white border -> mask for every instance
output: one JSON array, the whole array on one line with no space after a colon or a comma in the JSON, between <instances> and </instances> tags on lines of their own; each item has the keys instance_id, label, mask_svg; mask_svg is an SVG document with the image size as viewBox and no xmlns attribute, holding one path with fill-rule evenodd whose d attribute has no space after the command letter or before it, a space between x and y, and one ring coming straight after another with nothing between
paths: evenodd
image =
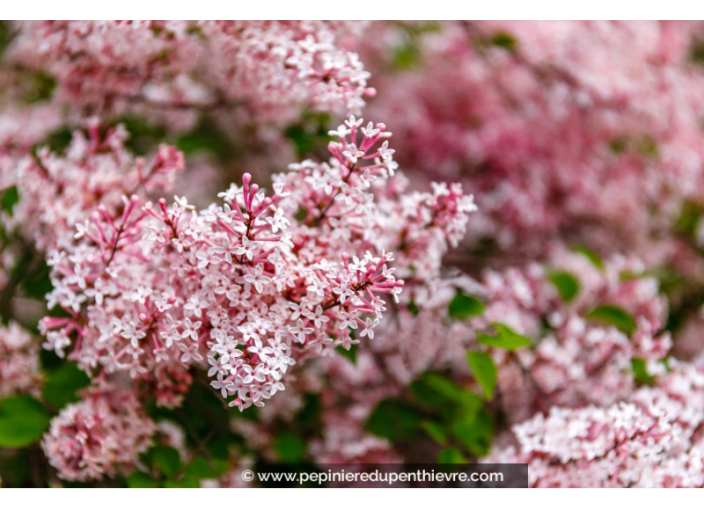
<instances>
[{"instance_id":1,"label":"white border","mask_svg":"<svg viewBox=\"0 0 704 510\"><path fill-rule=\"evenodd\" d=\"M44 19L131 19L135 18L162 19L167 16L172 19L263 19L274 16L278 19L355 19L372 17L376 19L694 19L704 17L704 3L690 0L671 0L667 2L647 0L637 2L606 0L585 0L574 2L563 0L503 0L492 2L473 0L394 1L362 0L339 2L328 0L262 0L254 2L231 0L173 0L168 2L156 0L122 0L118 2L87 2L83 0L28 0L21 2L1 0L3 19L34 19L37 15Z\"/></svg>"},{"instance_id":2,"label":"white border","mask_svg":"<svg viewBox=\"0 0 704 510\"><path fill-rule=\"evenodd\" d=\"M139 509L166 508L170 510L205 508L248 508L259 510L267 508L298 509L333 508L337 510L359 510L363 508L392 508L414 510L440 509L447 510L509 508L526 510L537 509L541 510L590 509L599 504L601 508L636 508L640 509L686 507L699 501L699 494L692 490L564 489L326 489L132 489L128 490L110 489L17 490L3 490L0 498L3 508L34 508L43 503L57 510L69 509L98 508L102 510L124 510L127 504Z\"/></svg>"}]
</instances>

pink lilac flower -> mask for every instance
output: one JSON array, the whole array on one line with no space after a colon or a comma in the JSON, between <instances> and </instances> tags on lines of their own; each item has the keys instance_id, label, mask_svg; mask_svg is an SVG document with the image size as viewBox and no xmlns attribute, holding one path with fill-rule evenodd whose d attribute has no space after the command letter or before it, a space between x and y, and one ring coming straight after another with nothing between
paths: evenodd
<instances>
[{"instance_id":1,"label":"pink lilac flower","mask_svg":"<svg viewBox=\"0 0 704 510\"><path fill-rule=\"evenodd\" d=\"M529 466L529 481L532 486L546 487L701 487L704 483L701 461L702 444L700 430L704 416L704 401L696 396L704 383L700 361L692 365L679 364L654 388L644 388L634 393L624 400L607 407L590 406L573 409L553 407L546 416L541 414L513 428L519 445L518 450L512 447L493 453L491 460L498 462L527 462Z\"/></svg>"},{"instance_id":2,"label":"pink lilac flower","mask_svg":"<svg viewBox=\"0 0 704 510\"><path fill-rule=\"evenodd\" d=\"M152 434L156 431L154 423L148 418L135 397L131 392L110 386L89 388L83 392L81 401L66 407L52 420L49 431L45 434L42 445L49 461L62 479L80 481L95 480L127 472L136 464L138 455L150 446Z\"/></svg>"},{"instance_id":3,"label":"pink lilac flower","mask_svg":"<svg viewBox=\"0 0 704 510\"><path fill-rule=\"evenodd\" d=\"M10 70L42 71L57 81L57 100L110 111L136 110L157 117L167 111L172 119L184 124L179 114L194 122L193 110L207 110L243 107L260 119L281 122L292 119L307 105L324 111L357 112L364 104L364 98L373 95L374 90L367 85L369 75L353 49L365 25L357 22L290 21L43 21L14 23L13 28L18 32L9 51Z\"/></svg>"},{"instance_id":4,"label":"pink lilac flower","mask_svg":"<svg viewBox=\"0 0 704 510\"><path fill-rule=\"evenodd\" d=\"M391 231L385 238L382 225L374 222L376 191L389 177L390 156L380 157L375 147L390 136L379 123L359 137L361 121L350 117L348 138L330 144L331 163L319 164L309 161L294 166L294 171L274 178L274 193L268 197L245 173L242 186L233 185L220 195L225 203L197 211L183 199L168 207L164 201L142 204L138 197L125 198L117 215L99 207L80 237L52 258L54 289L49 297L50 306L59 305L70 313L70 318L46 318L41 325L47 337L46 346L77 361L85 370L127 371L131 377L150 385L161 369L180 374L208 362L215 388L233 398L231 404L242 408L259 405L284 388L283 380L289 366L308 357L329 355L337 345L351 345L350 329L338 326L354 319L366 337L373 338L373 329L386 311L384 295L396 301L403 282L394 276L393 257L386 247L397 248L399 240L383 246L379 239L397 239L399 225L386 224ZM414 214L402 236L407 239L411 231L418 240L413 252L422 260L430 250L445 250L462 229L467 213L473 210L472 198L463 196L459 187L436 186L434 195L417 194L413 204ZM343 154L354 144L362 154L353 159ZM378 198L391 215L393 197ZM317 178L333 184L327 189L317 186ZM377 232L375 243L367 241Z\"/></svg>"},{"instance_id":5,"label":"pink lilac flower","mask_svg":"<svg viewBox=\"0 0 704 510\"><path fill-rule=\"evenodd\" d=\"M8 326L0 328L0 399L6 397L23 393L37 393L42 381L39 365L39 342L15 322L11 322Z\"/></svg>"}]
</instances>

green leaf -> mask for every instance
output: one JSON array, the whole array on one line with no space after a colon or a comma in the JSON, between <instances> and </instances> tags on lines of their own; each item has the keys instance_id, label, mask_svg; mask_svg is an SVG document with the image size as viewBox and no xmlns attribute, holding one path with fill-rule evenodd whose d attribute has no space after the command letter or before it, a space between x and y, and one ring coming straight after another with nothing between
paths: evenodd
<instances>
[{"instance_id":1,"label":"green leaf","mask_svg":"<svg viewBox=\"0 0 704 510\"><path fill-rule=\"evenodd\" d=\"M442 411L454 405L457 400L462 398L462 390L458 388L456 394L450 395L445 391L436 387L430 383L431 377L439 377L435 374L427 374L417 380L412 382L409 389L415 400L421 408L436 411Z\"/></svg>"},{"instance_id":2,"label":"green leaf","mask_svg":"<svg viewBox=\"0 0 704 510\"><path fill-rule=\"evenodd\" d=\"M315 152L316 148L326 147L331 139L328 127L331 119L329 114L309 112L304 114L300 122L286 127L284 131L284 136L290 140L299 158L304 158Z\"/></svg>"},{"instance_id":3,"label":"green leaf","mask_svg":"<svg viewBox=\"0 0 704 510\"><path fill-rule=\"evenodd\" d=\"M517 41L510 33L500 31L493 34L490 41L492 45L503 48L510 52L516 51L517 47Z\"/></svg>"},{"instance_id":4,"label":"green leaf","mask_svg":"<svg viewBox=\"0 0 704 510\"><path fill-rule=\"evenodd\" d=\"M481 315L484 311L486 307L481 301L474 297L466 294L461 291L458 291L449 304L448 309L449 316L455 319L461 320L465 320L475 316Z\"/></svg>"},{"instance_id":5,"label":"green leaf","mask_svg":"<svg viewBox=\"0 0 704 510\"><path fill-rule=\"evenodd\" d=\"M6 49L9 45L15 35L9 21L0 21L0 57L2 57Z\"/></svg>"},{"instance_id":6,"label":"green leaf","mask_svg":"<svg viewBox=\"0 0 704 510\"><path fill-rule=\"evenodd\" d=\"M437 463L442 464L463 464L467 462L467 460L463 453L458 449L453 447L449 447L444 449L439 453Z\"/></svg>"},{"instance_id":7,"label":"green leaf","mask_svg":"<svg viewBox=\"0 0 704 510\"><path fill-rule=\"evenodd\" d=\"M152 123L146 119L138 116L131 115L119 116L115 121L115 125L120 124L124 126L129 135L125 145L130 151L139 156L143 156L155 150L160 142L162 142L166 136L166 129L157 123Z\"/></svg>"},{"instance_id":8,"label":"green leaf","mask_svg":"<svg viewBox=\"0 0 704 510\"><path fill-rule=\"evenodd\" d=\"M54 370L48 372L44 386L42 389L42 394L44 401L57 408L62 408L69 404L78 400L76 393L80 389L89 385L90 381L87 375L73 364L66 363Z\"/></svg>"},{"instance_id":9,"label":"green leaf","mask_svg":"<svg viewBox=\"0 0 704 510\"><path fill-rule=\"evenodd\" d=\"M301 206L300 205L297 211L294 216L295 219L299 222L303 222L308 216L308 210L305 208Z\"/></svg>"},{"instance_id":10,"label":"green leaf","mask_svg":"<svg viewBox=\"0 0 704 510\"><path fill-rule=\"evenodd\" d=\"M30 463L30 456L26 450L18 450L14 452L4 451L2 457L2 462L0 462L0 476L3 488L24 487L30 487L34 485L32 481L32 467Z\"/></svg>"},{"instance_id":11,"label":"green leaf","mask_svg":"<svg viewBox=\"0 0 704 510\"><path fill-rule=\"evenodd\" d=\"M387 439L393 443L396 443L409 440L418 431L420 424L420 419L416 410L406 402L396 399L387 399L379 402L369 417L365 426L365 430L379 437Z\"/></svg>"},{"instance_id":12,"label":"green leaf","mask_svg":"<svg viewBox=\"0 0 704 510\"><path fill-rule=\"evenodd\" d=\"M26 297L37 300L44 301L46 296L53 288L50 276L50 268L43 259L40 263L39 267L25 275L25 277L21 283L23 293Z\"/></svg>"},{"instance_id":13,"label":"green leaf","mask_svg":"<svg viewBox=\"0 0 704 510\"><path fill-rule=\"evenodd\" d=\"M632 370L634 375L634 379L637 385L654 385L656 381L655 377L648 373L645 360L641 358L634 358L631 360Z\"/></svg>"},{"instance_id":14,"label":"green leaf","mask_svg":"<svg viewBox=\"0 0 704 510\"><path fill-rule=\"evenodd\" d=\"M157 445L151 449L152 466L162 473L167 477L173 477L180 471L181 465L180 454L175 448L163 445Z\"/></svg>"},{"instance_id":15,"label":"green leaf","mask_svg":"<svg viewBox=\"0 0 704 510\"><path fill-rule=\"evenodd\" d=\"M651 159L657 160L659 157L659 148L655 139L645 134L638 142L637 148L639 153Z\"/></svg>"},{"instance_id":16,"label":"green leaf","mask_svg":"<svg viewBox=\"0 0 704 510\"><path fill-rule=\"evenodd\" d=\"M643 271L624 270L619 272L619 278L621 281L625 281L643 278L649 275L647 272Z\"/></svg>"},{"instance_id":17,"label":"green leaf","mask_svg":"<svg viewBox=\"0 0 704 510\"><path fill-rule=\"evenodd\" d=\"M161 487L161 483L150 476L144 472L136 471L129 476L126 481L129 488L157 488Z\"/></svg>"},{"instance_id":18,"label":"green leaf","mask_svg":"<svg viewBox=\"0 0 704 510\"><path fill-rule=\"evenodd\" d=\"M189 463L184 472L186 476L191 476L192 478L203 479L211 479L216 477L215 471L208 461L202 457L196 457Z\"/></svg>"},{"instance_id":19,"label":"green leaf","mask_svg":"<svg viewBox=\"0 0 704 510\"><path fill-rule=\"evenodd\" d=\"M580 289L580 282L575 276L568 272L562 271L550 271L548 274L548 278L556 288L564 301L569 303L576 297Z\"/></svg>"},{"instance_id":20,"label":"green leaf","mask_svg":"<svg viewBox=\"0 0 704 510\"><path fill-rule=\"evenodd\" d=\"M454 419L459 415L475 414L483 405L480 397L472 392L460 387L448 378L436 373L427 373L411 384L410 391L418 405L425 410L442 415L444 422Z\"/></svg>"},{"instance_id":21,"label":"green leaf","mask_svg":"<svg viewBox=\"0 0 704 510\"><path fill-rule=\"evenodd\" d=\"M609 147L612 152L617 155L622 154L625 152L628 146L628 139L624 136L620 136L613 139L609 142Z\"/></svg>"},{"instance_id":22,"label":"green leaf","mask_svg":"<svg viewBox=\"0 0 704 510\"><path fill-rule=\"evenodd\" d=\"M20 448L28 445L39 439L49 425L50 417L40 402L27 395L12 397L0 401L0 447Z\"/></svg>"},{"instance_id":23,"label":"green leaf","mask_svg":"<svg viewBox=\"0 0 704 510\"><path fill-rule=\"evenodd\" d=\"M594 266L600 270L604 270L605 266L602 259L597 253L590 249L585 246L577 245L572 248L573 251L586 257Z\"/></svg>"},{"instance_id":24,"label":"green leaf","mask_svg":"<svg viewBox=\"0 0 704 510\"><path fill-rule=\"evenodd\" d=\"M698 203L690 201L686 201L683 205L679 216L674 225L675 231L680 234L691 238L695 236L701 219L704 214L704 206Z\"/></svg>"},{"instance_id":25,"label":"green leaf","mask_svg":"<svg viewBox=\"0 0 704 510\"><path fill-rule=\"evenodd\" d=\"M358 344L352 344L349 349L345 349L344 346L339 346L334 350L341 355L347 359L354 365L356 365L358 349Z\"/></svg>"},{"instance_id":26,"label":"green leaf","mask_svg":"<svg viewBox=\"0 0 704 510\"><path fill-rule=\"evenodd\" d=\"M428 420L424 420L420 425L421 429L427 433L435 442L441 445L447 444L447 433L444 426L440 423Z\"/></svg>"},{"instance_id":27,"label":"green leaf","mask_svg":"<svg viewBox=\"0 0 704 510\"><path fill-rule=\"evenodd\" d=\"M613 305L600 305L590 311L585 318L611 325L615 327L629 336L633 334L637 328L637 324L633 318L628 312L617 306Z\"/></svg>"},{"instance_id":28,"label":"green leaf","mask_svg":"<svg viewBox=\"0 0 704 510\"><path fill-rule=\"evenodd\" d=\"M202 457L195 457L184 470L184 477L189 479L196 480L214 479L224 474L229 469L230 465L228 461L221 459L214 459L208 460Z\"/></svg>"},{"instance_id":29,"label":"green leaf","mask_svg":"<svg viewBox=\"0 0 704 510\"><path fill-rule=\"evenodd\" d=\"M303 404L294 417L294 421L301 430L316 433L321 429L321 416L323 411L322 400L320 395L316 393L305 393L303 396Z\"/></svg>"},{"instance_id":30,"label":"green leaf","mask_svg":"<svg viewBox=\"0 0 704 510\"><path fill-rule=\"evenodd\" d=\"M73 134L75 127L64 126L49 133L44 140L36 144L35 148L48 146L51 152L60 153L64 151L69 145L72 140Z\"/></svg>"},{"instance_id":31,"label":"green leaf","mask_svg":"<svg viewBox=\"0 0 704 510\"><path fill-rule=\"evenodd\" d=\"M447 377L437 374L430 373L423 377L423 382L434 391L451 400L457 401L462 400L466 392Z\"/></svg>"},{"instance_id":32,"label":"green leaf","mask_svg":"<svg viewBox=\"0 0 704 510\"><path fill-rule=\"evenodd\" d=\"M700 36L695 37L691 44L689 58L691 61L693 63L700 66L704 66L704 38Z\"/></svg>"},{"instance_id":33,"label":"green leaf","mask_svg":"<svg viewBox=\"0 0 704 510\"><path fill-rule=\"evenodd\" d=\"M26 89L23 95L23 99L30 104L48 100L52 97L57 84L56 80L50 75L40 72L33 72L27 81L26 85Z\"/></svg>"},{"instance_id":34,"label":"green leaf","mask_svg":"<svg viewBox=\"0 0 704 510\"><path fill-rule=\"evenodd\" d=\"M493 426L490 415L483 409L474 415L468 415L459 419L451 424L451 430L454 437L473 454L480 457L487 455L491 447L491 443L493 438Z\"/></svg>"},{"instance_id":35,"label":"green leaf","mask_svg":"<svg viewBox=\"0 0 704 510\"><path fill-rule=\"evenodd\" d=\"M289 463L296 463L302 461L305 457L307 453L307 446L305 441L300 437L292 432L283 432L275 438L274 447L280 462Z\"/></svg>"},{"instance_id":36,"label":"green leaf","mask_svg":"<svg viewBox=\"0 0 704 510\"><path fill-rule=\"evenodd\" d=\"M18 190L17 186L12 186L0 191L0 206L3 211L11 215L14 205L19 201L19 197Z\"/></svg>"},{"instance_id":37,"label":"green leaf","mask_svg":"<svg viewBox=\"0 0 704 510\"><path fill-rule=\"evenodd\" d=\"M190 476L185 476L179 480L169 480L164 483L164 488L200 488L199 480Z\"/></svg>"},{"instance_id":38,"label":"green leaf","mask_svg":"<svg viewBox=\"0 0 704 510\"><path fill-rule=\"evenodd\" d=\"M498 370L493 359L488 353L476 351L471 351L467 353L468 363L474 375L481 387L485 397L488 401L492 398L496 385L498 377Z\"/></svg>"},{"instance_id":39,"label":"green leaf","mask_svg":"<svg viewBox=\"0 0 704 510\"><path fill-rule=\"evenodd\" d=\"M209 119L204 118L194 129L180 136L176 142L176 146L187 155L198 153L210 153L225 161L232 157L235 149L231 141L219 125Z\"/></svg>"},{"instance_id":40,"label":"green leaf","mask_svg":"<svg viewBox=\"0 0 704 510\"><path fill-rule=\"evenodd\" d=\"M500 348L512 351L524 347L529 346L533 343L530 339L517 333L509 327L503 324L497 323L493 323L492 326L497 331L497 335L488 335L480 332L477 336L480 343L492 347Z\"/></svg>"},{"instance_id":41,"label":"green leaf","mask_svg":"<svg viewBox=\"0 0 704 510\"><path fill-rule=\"evenodd\" d=\"M420 61L420 54L417 45L410 41L409 43L401 45L395 48L393 52L393 57L392 64L395 69L403 70L410 69L417 66Z\"/></svg>"}]
</instances>

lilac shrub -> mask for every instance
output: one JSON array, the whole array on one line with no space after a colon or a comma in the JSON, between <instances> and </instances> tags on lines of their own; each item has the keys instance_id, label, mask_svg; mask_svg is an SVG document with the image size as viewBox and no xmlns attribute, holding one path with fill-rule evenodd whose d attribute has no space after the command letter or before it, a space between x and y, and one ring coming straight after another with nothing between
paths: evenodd
<instances>
[{"instance_id":1,"label":"lilac shrub","mask_svg":"<svg viewBox=\"0 0 704 510\"><path fill-rule=\"evenodd\" d=\"M0 483L4 486L251 487L241 472L269 464L400 463L527 462L531 487L702 487L704 230L702 99L704 36L700 22L607 22L34 21L0 23Z\"/></svg>"}]
</instances>

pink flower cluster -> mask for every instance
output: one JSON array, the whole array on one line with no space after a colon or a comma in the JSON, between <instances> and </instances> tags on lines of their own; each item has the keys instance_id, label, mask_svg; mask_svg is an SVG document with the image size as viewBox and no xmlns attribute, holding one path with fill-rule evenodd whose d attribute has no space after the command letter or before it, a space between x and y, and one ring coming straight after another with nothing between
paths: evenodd
<instances>
[{"instance_id":1,"label":"pink flower cluster","mask_svg":"<svg viewBox=\"0 0 704 510\"><path fill-rule=\"evenodd\" d=\"M639 391L632 364L642 362L647 373L658 381L667 374L666 358L672 345L669 334L661 333L668 308L653 278L643 274L644 266L634 259L616 255L598 267L585 255L553 246L550 264L485 272L480 281L449 275L420 284L407 279L401 303L391 319L380 324L374 342L359 351L354 364L340 357L324 359L307 368L308 377L295 382L284 399L274 399L258 428L240 423L233 424L256 450L266 450L268 424L289 417L301 402L294 399L296 393L320 392L322 396L324 436L311 444L311 453L318 462L396 462L404 455L388 443L364 431L364 425L379 402L385 399L403 397L412 381L428 370L450 373L453 379L472 387L474 376L466 365L466 350L487 348L477 343L476 334L487 330L492 323L502 322L534 340L533 346L512 352L488 348L499 370L498 388L500 411L509 424L517 424L562 406L566 409L615 405ZM481 297L487 307L480 316L466 321L448 320L447 307L458 291ZM631 332L623 331L590 315L599 306L615 307L634 318L636 328ZM568 302L563 298L549 276L559 272L575 275L579 282L579 293ZM497 440L497 449L512 438L504 433ZM418 303L416 311L408 307L411 302Z\"/></svg>"},{"instance_id":2,"label":"pink flower cluster","mask_svg":"<svg viewBox=\"0 0 704 510\"><path fill-rule=\"evenodd\" d=\"M282 428L310 462L397 462L436 459L445 435L465 446L453 416L433 416L434 432L413 388L430 373L475 403L495 431L488 461L528 462L533 486L703 486L704 414L702 349L704 278L704 118L701 22L570 22L48 21L1 24L11 41L0 52L0 398L28 393L43 401L40 344L89 374L93 386L54 417L42 447L60 479L82 481L127 475L152 443L175 448L186 465L201 455L176 422L153 423L145 408L169 415L205 388L242 412L216 432L230 435L229 464L202 485L234 486L249 463L280 461ZM413 441L374 436L368 420L389 399L420 416ZM498 347L486 338L512 329L522 347ZM49 265L52 289L42 302L40 281L44 260ZM314 424L293 423L314 399ZM486 362L488 375L467 361L468 351ZM277 173L294 150L304 155L285 172ZM463 452L471 462L482 456L470 447ZM363 123L361 112L388 122ZM40 315L40 336L28 333ZM132 141L120 122L135 127Z\"/></svg>"},{"instance_id":3,"label":"pink flower cluster","mask_svg":"<svg viewBox=\"0 0 704 510\"><path fill-rule=\"evenodd\" d=\"M58 115L57 108L51 105L43 105L35 107L23 107L12 104L3 108L0 115L0 189L5 189L17 183L17 169L18 161L24 158L30 151L33 145L43 138L50 132L60 126L63 119Z\"/></svg>"},{"instance_id":4,"label":"pink flower cluster","mask_svg":"<svg viewBox=\"0 0 704 510\"><path fill-rule=\"evenodd\" d=\"M513 422L528 418L537 410L546 411L554 405L578 406L592 404L608 405L628 396L636 390L632 366L633 361L643 362L649 373L661 373L666 369L661 362L668 354L672 344L669 332L661 333L667 313L667 305L654 278L642 274L644 267L639 261L618 256L604 261L604 267L597 267L584 255L559 249L554 252L552 264L546 266L533 265L522 271L511 267L502 273L489 271L483 276L488 306L482 317L473 321L478 330L493 322L502 322L536 341L534 348L510 353L499 350L493 353L502 373L498 384L509 420ZM559 269L577 277L580 286L579 293L568 303L563 300L550 278ZM633 331L628 331L603 322L591 313L599 307L621 310L634 319Z\"/></svg>"},{"instance_id":5,"label":"pink flower cluster","mask_svg":"<svg viewBox=\"0 0 704 510\"><path fill-rule=\"evenodd\" d=\"M327 354L338 345L348 346L370 336L386 308L381 296L398 296L404 281L395 279L391 253L372 254L373 245L356 234L354 226L367 224L374 197L366 188L373 179L386 179L393 164L386 142L373 148L389 135L381 124L356 131L359 123L352 118L342 141L331 144L332 162L315 167L311 161L295 167L291 174L275 179L273 195L267 196L245 173L242 186L233 185L220 195L224 203L197 212L184 198L169 206L162 199L156 206L132 196L112 213L100 206L88 222L79 223L74 242L51 255L53 290L49 297L49 307L58 305L71 315L67 318L46 317L41 324L49 346L62 356L66 348L85 370L127 371L134 378L157 386L156 397L163 405L175 405L188 384L177 385L181 392L159 387L165 376L187 381L190 367L207 367L213 386L240 408L258 405L283 388L282 378L296 359ZM315 229L336 222L336 228L328 237Z\"/></svg>"},{"instance_id":6,"label":"pink flower cluster","mask_svg":"<svg viewBox=\"0 0 704 510\"><path fill-rule=\"evenodd\" d=\"M701 487L704 482L702 459L703 448L701 430L704 419L704 401L701 396L704 385L704 375L700 361L692 364L676 364L656 388L644 388L634 393L624 400L607 407L590 406L574 409L555 407L545 416L541 414L513 428L520 447L516 450L512 447L495 453L492 460L507 462L528 462L530 485L542 487Z\"/></svg>"},{"instance_id":7,"label":"pink flower cluster","mask_svg":"<svg viewBox=\"0 0 704 510\"><path fill-rule=\"evenodd\" d=\"M44 72L56 80L59 101L77 102L87 107L120 111L137 109L154 115L160 110L216 109L245 105L249 112L265 120L285 121L291 119L304 107L341 112L358 111L364 104L364 97L375 93L366 83L369 77L356 53L350 50L364 26L354 22L286 21L43 21L14 23L18 34L10 50L9 61L17 68Z\"/></svg>"},{"instance_id":8,"label":"pink flower cluster","mask_svg":"<svg viewBox=\"0 0 704 510\"><path fill-rule=\"evenodd\" d=\"M374 75L379 98L369 104L371 114L388 119L399 140L400 164L428 175L464 181L477 192L481 218L474 220L469 242L488 237L509 252L517 246L543 251L542 236L564 236L607 249L614 247L647 250L653 233L660 233L675 220L685 200L703 200L701 119L704 109L700 93L704 75L690 57L702 26L697 23L659 22L465 22L375 25L379 34L361 54ZM397 70L392 55L412 54L416 60Z\"/></svg>"},{"instance_id":9,"label":"pink flower cluster","mask_svg":"<svg viewBox=\"0 0 704 510\"><path fill-rule=\"evenodd\" d=\"M121 197L135 195L146 196L157 191L164 191L173 188L175 176L184 169L183 155L173 147L162 144L152 161L134 157L124 146L129 134L120 126L101 135L99 121L92 119L87 122L87 133L75 131L71 142L64 155L53 154L45 147L38 150L35 156L27 156L17 163L15 179L21 199L13 210L13 218L8 220L8 225L15 225L43 251L71 244L73 238L82 236L89 222L90 215L100 207L107 215L114 215L122 206Z\"/></svg>"},{"instance_id":10,"label":"pink flower cluster","mask_svg":"<svg viewBox=\"0 0 704 510\"><path fill-rule=\"evenodd\" d=\"M138 454L146 450L151 444L151 437L155 430L155 425L146 415L139 402L131 392L107 385L88 389L83 392L81 401L66 407L54 418L42 444L45 453L51 465L56 468L63 479L82 481L114 475L119 472L133 467Z\"/></svg>"},{"instance_id":11,"label":"pink flower cluster","mask_svg":"<svg viewBox=\"0 0 704 510\"><path fill-rule=\"evenodd\" d=\"M0 399L20 393L36 393L42 378L39 367L39 347L32 336L17 324L12 321L7 327L0 327Z\"/></svg>"}]
</instances>

